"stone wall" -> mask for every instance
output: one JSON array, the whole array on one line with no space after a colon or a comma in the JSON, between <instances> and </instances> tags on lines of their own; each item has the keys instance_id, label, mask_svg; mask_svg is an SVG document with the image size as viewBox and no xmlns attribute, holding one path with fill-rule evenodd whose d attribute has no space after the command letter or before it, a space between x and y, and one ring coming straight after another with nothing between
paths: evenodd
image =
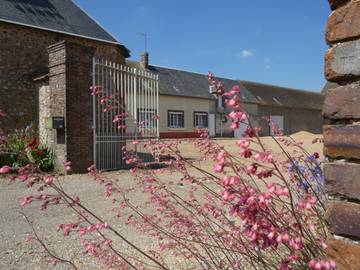
<instances>
[{"instance_id":1,"label":"stone wall","mask_svg":"<svg viewBox=\"0 0 360 270\"><path fill-rule=\"evenodd\" d=\"M360 136L360 0L328 0L333 11L329 17L326 33L326 40L330 47L326 55L325 64L325 74L328 81L337 83L341 86L326 92L323 114L325 118L330 124L324 127L324 153L327 159L324 169L327 191L330 198L326 216L332 235L328 242L330 246L329 254L335 258L340 270L360 269Z\"/></svg>"},{"instance_id":2,"label":"stone wall","mask_svg":"<svg viewBox=\"0 0 360 270\"><path fill-rule=\"evenodd\" d=\"M95 54L120 63L124 63L124 52L121 46L57 33L1 22L0 23L0 108L7 112L7 117L0 119L0 131L8 133L16 129L21 129L32 123L38 126L38 94L37 87L33 80L36 77L48 72L48 68L49 62L48 58L47 47L60 41L63 40L95 48L96 50Z\"/></svg>"}]
</instances>

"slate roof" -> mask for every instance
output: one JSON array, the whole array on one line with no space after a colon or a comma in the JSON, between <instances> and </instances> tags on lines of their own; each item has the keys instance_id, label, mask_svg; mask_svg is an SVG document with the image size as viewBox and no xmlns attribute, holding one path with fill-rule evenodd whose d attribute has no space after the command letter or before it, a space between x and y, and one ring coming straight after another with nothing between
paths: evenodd
<instances>
[{"instance_id":1,"label":"slate roof","mask_svg":"<svg viewBox=\"0 0 360 270\"><path fill-rule=\"evenodd\" d=\"M317 110L321 110L324 100L324 96L320 93L313 92L283 87L265 84L241 80L240 82L252 95L258 99L260 105L293 108L310 109Z\"/></svg>"},{"instance_id":2,"label":"slate roof","mask_svg":"<svg viewBox=\"0 0 360 270\"><path fill-rule=\"evenodd\" d=\"M122 45L108 32L75 3L75 1L69 0L0 0L0 21L17 24L50 31L79 36L90 39L98 40L104 42L118 44L129 54L129 51Z\"/></svg>"},{"instance_id":3,"label":"slate roof","mask_svg":"<svg viewBox=\"0 0 360 270\"><path fill-rule=\"evenodd\" d=\"M164 67L150 65L147 70L155 74L159 75L159 93L165 95L181 96L202 98L211 99L215 99L213 95L209 93L209 83L208 79L207 74L202 74L180 70ZM243 100L249 103L258 103L257 99L252 96L247 89L241 86L237 80L235 80L224 78L220 78L216 77L225 85L226 89L231 89L232 86L237 85L240 87L241 92ZM127 60L127 65L135 68L143 69L139 62L131 61Z\"/></svg>"}]
</instances>

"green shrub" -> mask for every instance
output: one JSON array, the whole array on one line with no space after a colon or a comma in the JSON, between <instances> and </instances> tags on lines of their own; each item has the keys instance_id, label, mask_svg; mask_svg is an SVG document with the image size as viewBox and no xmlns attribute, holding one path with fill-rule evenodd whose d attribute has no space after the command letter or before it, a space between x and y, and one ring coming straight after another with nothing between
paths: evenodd
<instances>
[{"instance_id":1,"label":"green shrub","mask_svg":"<svg viewBox=\"0 0 360 270\"><path fill-rule=\"evenodd\" d=\"M53 151L44 146L39 145L36 149L34 149L30 150L29 155L29 159L38 166L41 171L48 172L52 171L54 168L54 156Z\"/></svg>"},{"instance_id":2,"label":"green shrub","mask_svg":"<svg viewBox=\"0 0 360 270\"><path fill-rule=\"evenodd\" d=\"M0 167L6 165L13 167L22 167L30 163L36 164L41 171L49 172L54 169L54 156L53 152L45 146L39 144L36 133L31 127L24 130L18 130L11 134L5 137L2 137L0 141Z\"/></svg>"}]
</instances>

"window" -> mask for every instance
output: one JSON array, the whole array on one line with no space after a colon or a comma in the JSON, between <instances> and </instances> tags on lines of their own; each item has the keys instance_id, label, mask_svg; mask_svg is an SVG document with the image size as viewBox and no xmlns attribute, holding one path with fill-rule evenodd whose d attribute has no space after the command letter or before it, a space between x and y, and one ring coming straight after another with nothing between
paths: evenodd
<instances>
[{"instance_id":1,"label":"window","mask_svg":"<svg viewBox=\"0 0 360 270\"><path fill-rule=\"evenodd\" d=\"M139 108L137 118L138 116L138 122L139 122L141 127L148 128L154 128L155 126L156 121L155 118L156 114L156 110L154 109L149 109Z\"/></svg>"},{"instance_id":2,"label":"window","mask_svg":"<svg viewBox=\"0 0 360 270\"><path fill-rule=\"evenodd\" d=\"M208 127L208 113L206 112L194 112L194 127L199 128L204 128Z\"/></svg>"},{"instance_id":3,"label":"window","mask_svg":"<svg viewBox=\"0 0 360 270\"><path fill-rule=\"evenodd\" d=\"M183 128L184 126L184 111L168 111L168 127L173 128Z\"/></svg>"}]
</instances>

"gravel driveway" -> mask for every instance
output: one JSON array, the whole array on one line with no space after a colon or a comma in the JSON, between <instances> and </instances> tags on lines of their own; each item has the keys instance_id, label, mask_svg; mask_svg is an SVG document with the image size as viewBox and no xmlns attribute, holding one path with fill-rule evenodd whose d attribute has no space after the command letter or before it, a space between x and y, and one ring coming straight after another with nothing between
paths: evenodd
<instances>
[{"instance_id":1,"label":"gravel driveway","mask_svg":"<svg viewBox=\"0 0 360 270\"><path fill-rule=\"evenodd\" d=\"M9 185L7 180L0 177L0 269L9 270L27 269L25 270L39 269L43 270L55 268L50 265L45 263L42 254L36 254L28 255L32 245L24 242L25 238L31 230L21 213L20 202L24 196L31 194L31 190L27 189L25 184L17 182L13 184ZM103 269L90 257L85 256L86 260L84 262L84 255L79 241L71 241L71 239L64 238L62 232L57 232L57 226L60 224L74 221L75 217L73 213L67 208L55 208L50 211L43 212L38 209L36 204L28 206L24 211L32 220L36 221L35 229L43 236L45 241L57 255L67 259L73 259L80 266L79 269ZM74 175L66 176L63 180L65 190L73 194L79 195L83 204L92 209L96 209L98 215L102 217L111 224L115 224L116 228L131 241L144 248L150 250L154 247L154 243L149 239L134 232L128 226L124 226L124 220L120 220L114 221L113 213L103 209L111 209L111 202L104 200L103 190L97 185L86 175ZM312 140L317 137L311 134L300 134L305 148L312 152L317 151L321 153L322 144L312 144ZM132 185L132 177L128 171L117 172L109 173L112 177L116 177L119 181L125 185ZM192 144L184 145L183 150L187 157L192 158L197 157ZM220 140L219 142L232 151L238 151L233 146L235 142L234 140ZM63 265L59 265L54 269L71 269ZM127 252L128 247L120 245L121 250ZM266 143L272 148L272 140L267 139ZM172 180L177 179L176 175L166 176ZM135 200L142 200L142 194L138 194ZM207 164L205 169L209 169L211 165ZM181 186L178 186L179 191L181 192Z\"/></svg>"},{"instance_id":2,"label":"gravel driveway","mask_svg":"<svg viewBox=\"0 0 360 270\"><path fill-rule=\"evenodd\" d=\"M17 182L10 185L6 179L0 178L0 253L0 269L12 270L25 269L29 270L34 269L54 269L51 265L44 264L43 254L34 254L30 255L31 245L24 241L31 230L30 226L22 216L21 211L24 211L31 219L35 221L35 228L49 245L52 251L64 258L72 258L76 261L82 260L78 265L87 265L79 269L102 269L93 259L88 256L84 262L84 256L81 252L82 248L78 240L72 241L68 238L63 237L62 231L57 232L58 225L64 223L69 223L75 220L75 215L68 209L63 207L59 208L55 207L49 211L40 211L36 203L22 210L20 206L21 199L26 196L31 194L31 190L27 189L25 184ZM79 195L83 204L92 209L96 209L98 215L102 217L108 222L114 221L113 213L104 209L111 209L111 202L104 200L103 191L97 184L86 175L72 175L63 180L63 185L66 190L73 194ZM151 249L151 241L134 233L128 226L121 226L122 220L114 222L119 226L117 228L129 239L139 245ZM125 171L112 174L125 182L129 183L131 180L128 172ZM70 269L69 267L59 265L55 269ZM122 250L127 248L122 246Z\"/></svg>"}]
</instances>

